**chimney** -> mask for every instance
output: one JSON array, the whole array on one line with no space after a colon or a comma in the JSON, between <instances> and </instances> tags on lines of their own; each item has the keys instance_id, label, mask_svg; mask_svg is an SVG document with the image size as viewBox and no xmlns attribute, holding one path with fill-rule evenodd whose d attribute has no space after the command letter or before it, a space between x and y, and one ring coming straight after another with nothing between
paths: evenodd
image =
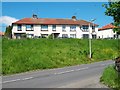
<instances>
[{"instance_id":1,"label":"chimney","mask_svg":"<svg viewBox=\"0 0 120 90\"><path fill-rule=\"evenodd\" d=\"M77 21L76 16L72 16L72 20L76 21L76 19Z\"/></svg>"},{"instance_id":2,"label":"chimney","mask_svg":"<svg viewBox=\"0 0 120 90\"><path fill-rule=\"evenodd\" d=\"M33 14L32 16L34 19L38 19L37 15Z\"/></svg>"}]
</instances>

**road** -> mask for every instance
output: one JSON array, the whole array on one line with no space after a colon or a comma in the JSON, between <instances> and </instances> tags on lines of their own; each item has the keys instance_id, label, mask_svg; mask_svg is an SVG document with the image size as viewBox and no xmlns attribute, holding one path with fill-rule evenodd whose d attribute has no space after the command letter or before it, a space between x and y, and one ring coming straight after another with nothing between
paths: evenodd
<instances>
[{"instance_id":1,"label":"road","mask_svg":"<svg viewBox=\"0 0 120 90\"><path fill-rule=\"evenodd\" d=\"M103 71L105 67L109 65L115 63L111 60L107 60L109 61L103 61L90 64L85 64L74 66L67 67L55 69L43 70L28 72L14 75L8 76L3 76L2 79L2 88L91 88L102 88L100 84L97 83L99 83L99 79L102 74Z\"/></svg>"}]
</instances>

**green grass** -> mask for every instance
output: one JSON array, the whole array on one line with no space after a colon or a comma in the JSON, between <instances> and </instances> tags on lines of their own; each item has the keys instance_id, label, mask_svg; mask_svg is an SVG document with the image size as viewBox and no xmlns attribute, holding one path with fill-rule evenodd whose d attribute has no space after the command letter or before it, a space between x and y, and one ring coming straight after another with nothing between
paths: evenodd
<instances>
[{"instance_id":1,"label":"green grass","mask_svg":"<svg viewBox=\"0 0 120 90\"><path fill-rule=\"evenodd\" d=\"M62 67L67 66L75 65L89 63L98 61L111 59L117 56L118 47L117 40L92 40L92 53L93 53L92 57L93 57L91 61L88 57L89 51L89 43L87 39L83 40L77 39L53 39L55 40L49 39L27 39L15 40L11 40L3 39L2 42L2 69L3 75L10 74L19 73L32 70L41 69L45 69Z\"/></svg>"},{"instance_id":2,"label":"green grass","mask_svg":"<svg viewBox=\"0 0 120 90\"><path fill-rule=\"evenodd\" d=\"M100 81L105 84L111 88L114 88L116 90L120 90L120 73L117 72L114 68L114 66L110 66L105 69L101 78Z\"/></svg>"}]
</instances>

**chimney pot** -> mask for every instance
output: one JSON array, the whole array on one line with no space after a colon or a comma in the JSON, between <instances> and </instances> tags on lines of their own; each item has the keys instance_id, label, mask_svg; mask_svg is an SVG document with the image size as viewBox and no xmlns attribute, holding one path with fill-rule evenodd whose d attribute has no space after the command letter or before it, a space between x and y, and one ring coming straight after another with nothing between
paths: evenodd
<instances>
[{"instance_id":1,"label":"chimney pot","mask_svg":"<svg viewBox=\"0 0 120 90\"><path fill-rule=\"evenodd\" d=\"M32 17L37 19L38 18L37 15L33 14Z\"/></svg>"},{"instance_id":2,"label":"chimney pot","mask_svg":"<svg viewBox=\"0 0 120 90\"><path fill-rule=\"evenodd\" d=\"M77 21L76 16L72 16L72 20L76 21L76 19Z\"/></svg>"}]
</instances>

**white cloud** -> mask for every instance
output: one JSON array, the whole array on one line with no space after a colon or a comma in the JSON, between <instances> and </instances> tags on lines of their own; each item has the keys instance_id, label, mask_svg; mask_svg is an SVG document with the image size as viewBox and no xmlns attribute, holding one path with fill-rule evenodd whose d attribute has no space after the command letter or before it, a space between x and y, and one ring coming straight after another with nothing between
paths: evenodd
<instances>
[{"instance_id":1,"label":"white cloud","mask_svg":"<svg viewBox=\"0 0 120 90\"><path fill-rule=\"evenodd\" d=\"M9 25L10 25L14 22L18 21L19 20L13 17L7 16L3 16L1 17L0 18L0 24L4 24L8 26Z\"/></svg>"}]
</instances>

